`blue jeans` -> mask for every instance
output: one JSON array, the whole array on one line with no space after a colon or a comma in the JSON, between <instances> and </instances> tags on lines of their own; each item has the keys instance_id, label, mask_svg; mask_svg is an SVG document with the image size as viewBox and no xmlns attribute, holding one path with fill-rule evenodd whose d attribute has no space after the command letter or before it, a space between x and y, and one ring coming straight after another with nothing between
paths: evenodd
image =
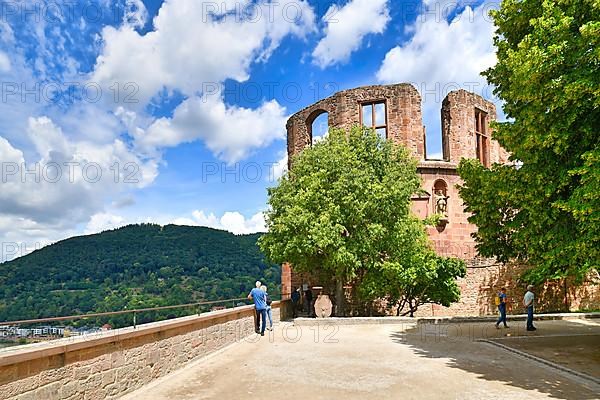
<instances>
[{"instance_id":1,"label":"blue jeans","mask_svg":"<svg viewBox=\"0 0 600 400\"><path fill-rule=\"evenodd\" d=\"M533 328L533 305L532 305L528 307L527 308L527 329Z\"/></svg>"},{"instance_id":2,"label":"blue jeans","mask_svg":"<svg viewBox=\"0 0 600 400\"><path fill-rule=\"evenodd\" d=\"M268 306L266 310L266 314L268 318L269 322L269 327L271 328L273 327L272 310L270 306Z\"/></svg>"},{"instance_id":3,"label":"blue jeans","mask_svg":"<svg viewBox=\"0 0 600 400\"><path fill-rule=\"evenodd\" d=\"M255 331L258 333L264 334L266 327L267 310L265 309L260 310L256 309L255 311L256 315L255 326ZM259 329L259 324L260 326L260 332Z\"/></svg>"},{"instance_id":4,"label":"blue jeans","mask_svg":"<svg viewBox=\"0 0 600 400\"><path fill-rule=\"evenodd\" d=\"M502 304L498 305L498 309L500 313L500 316L496 323L497 327L502 321L505 327L507 326L506 313L506 306L503 302Z\"/></svg>"}]
</instances>

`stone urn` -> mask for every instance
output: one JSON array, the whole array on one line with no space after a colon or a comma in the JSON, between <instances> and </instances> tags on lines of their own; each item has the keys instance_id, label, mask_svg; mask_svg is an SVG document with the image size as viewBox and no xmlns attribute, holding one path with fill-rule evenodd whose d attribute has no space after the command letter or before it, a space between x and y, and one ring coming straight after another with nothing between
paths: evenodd
<instances>
[{"instance_id":1,"label":"stone urn","mask_svg":"<svg viewBox=\"0 0 600 400\"><path fill-rule=\"evenodd\" d=\"M315 314L317 318L327 318L331 316L333 307L332 303L328 295L323 294L319 294L314 304Z\"/></svg>"}]
</instances>

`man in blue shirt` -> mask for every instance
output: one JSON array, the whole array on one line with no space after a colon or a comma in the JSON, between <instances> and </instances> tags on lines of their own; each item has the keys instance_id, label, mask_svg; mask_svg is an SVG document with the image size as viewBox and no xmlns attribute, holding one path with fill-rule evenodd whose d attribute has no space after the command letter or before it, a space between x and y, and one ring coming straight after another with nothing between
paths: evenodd
<instances>
[{"instance_id":1,"label":"man in blue shirt","mask_svg":"<svg viewBox=\"0 0 600 400\"><path fill-rule=\"evenodd\" d=\"M500 315L499 319L496 323L496 328L499 329L499 325L502 321L503 323L505 328L508 328L506 318L506 302L507 304L506 288L503 287L500 293L498 293L499 300L498 304L498 308Z\"/></svg>"},{"instance_id":2,"label":"man in blue shirt","mask_svg":"<svg viewBox=\"0 0 600 400\"><path fill-rule=\"evenodd\" d=\"M266 311L267 307L266 300L266 293L260 289L262 283L258 280L255 285L257 287L253 288L247 298L253 300L255 304L255 311L256 315L255 322L255 332L261 334L261 336L264 336L264 332L266 328ZM259 332L259 324L261 327Z\"/></svg>"}]
</instances>

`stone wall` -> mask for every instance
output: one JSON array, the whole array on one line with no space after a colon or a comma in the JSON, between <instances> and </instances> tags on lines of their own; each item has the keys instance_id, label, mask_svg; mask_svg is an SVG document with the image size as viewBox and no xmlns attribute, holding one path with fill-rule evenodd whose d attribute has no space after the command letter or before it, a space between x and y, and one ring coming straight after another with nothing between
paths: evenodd
<instances>
[{"instance_id":1,"label":"stone wall","mask_svg":"<svg viewBox=\"0 0 600 400\"><path fill-rule=\"evenodd\" d=\"M15 400L60 400L115 399L179 368L194 360L241 340L253 340L254 326L254 308L250 306L236 308L143 325L134 328L125 328L84 337L68 338L0 351L0 399ZM279 320L279 302L273 302L273 320Z\"/></svg>"},{"instance_id":2,"label":"stone wall","mask_svg":"<svg viewBox=\"0 0 600 400\"><path fill-rule=\"evenodd\" d=\"M361 123L361 105L366 102L379 101L384 101L386 105L387 115L386 114L387 137L408 147L418 159L425 159L425 134L421 112L421 97L417 90L410 84L403 83L394 85L370 86L342 91L328 98L322 100L294 114L287 122L288 154L290 165L294 155L299 153L312 143L312 124L317 117L324 113L328 113L328 126L333 127L348 129Z\"/></svg>"},{"instance_id":3,"label":"stone wall","mask_svg":"<svg viewBox=\"0 0 600 400\"><path fill-rule=\"evenodd\" d=\"M521 303L528 283L519 281L518 277L526 270L525 266L514 264L500 264L488 259L481 259L475 258L469 262L465 278L458 279L458 284L461 290L461 299L447 308L439 305L423 305L415 316L475 316L492 315L498 313L495 303L495 297L502 287L507 287L508 305L507 314L522 314L526 312ZM584 282L577 284L571 280L547 283L542 286L534 288L536 312L554 312L577 311L600 310L600 278L597 273L593 271Z\"/></svg>"},{"instance_id":4,"label":"stone wall","mask_svg":"<svg viewBox=\"0 0 600 400\"><path fill-rule=\"evenodd\" d=\"M477 158L476 152L475 121L475 110L482 110L487 116L485 123L485 132L491 139L492 133L490 123L496 120L496 106L479 95L460 89L449 93L442 102L441 116L442 128L442 148L444 161L457 163L463 158ZM494 140L490 140L490 162L504 163L508 162L508 153Z\"/></svg>"},{"instance_id":5,"label":"stone wall","mask_svg":"<svg viewBox=\"0 0 600 400\"><path fill-rule=\"evenodd\" d=\"M287 299L291 298L292 290L292 274L291 267L288 263L283 263L281 271L281 289L282 299Z\"/></svg>"},{"instance_id":6,"label":"stone wall","mask_svg":"<svg viewBox=\"0 0 600 400\"><path fill-rule=\"evenodd\" d=\"M416 208L419 203L413 201L413 211L423 219L436 213L433 189L435 185L443 182L447 189L447 223L434 228L428 228L428 235L438 255L457 257L466 260L470 260L477 256L474 239L470 235L476 231L476 227L468 222L468 214L464 212L464 205L457 187L462 182L456 170L456 165L451 163L431 161L424 161L419 164L418 171L423 183L423 188L429 195L424 202L424 210L418 212Z\"/></svg>"}]
</instances>

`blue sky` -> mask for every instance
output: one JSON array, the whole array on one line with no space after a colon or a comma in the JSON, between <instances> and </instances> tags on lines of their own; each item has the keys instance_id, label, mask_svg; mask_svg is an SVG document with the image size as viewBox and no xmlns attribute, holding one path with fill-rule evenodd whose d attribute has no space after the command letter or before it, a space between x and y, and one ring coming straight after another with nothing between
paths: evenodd
<instances>
[{"instance_id":1,"label":"blue sky","mask_svg":"<svg viewBox=\"0 0 600 400\"><path fill-rule=\"evenodd\" d=\"M98 232L131 223L146 222L205 225L242 233L264 230L262 214L266 207L266 190L285 169L285 120L296 111L339 90L365 85L412 82L422 94L429 157L435 158L440 151L439 104L448 91L462 86L495 101L479 72L495 63L492 41L493 27L487 13L495 4L479 2L362 0L324 1L288 0L233 0L212 2L199 0L89 0L73 2L37 1L0 1L0 76L2 80L2 100L0 104L0 260L9 259L68 236ZM317 130L326 128L323 119L317 120Z\"/></svg>"}]
</instances>

